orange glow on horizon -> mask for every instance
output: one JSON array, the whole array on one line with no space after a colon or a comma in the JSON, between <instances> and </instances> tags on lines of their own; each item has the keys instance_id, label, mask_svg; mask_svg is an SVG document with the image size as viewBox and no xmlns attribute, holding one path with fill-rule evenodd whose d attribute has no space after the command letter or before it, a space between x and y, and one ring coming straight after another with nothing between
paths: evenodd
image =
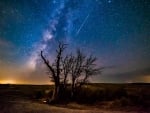
<instances>
[{"instance_id":1,"label":"orange glow on horizon","mask_svg":"<svg viewBox=\"0 0 150 113\"><path fill-rule=\"evenodd\" d=\"M16 84L16 81L10 79L8 80L4 80L0 81L1 84Z\"/></svg>"},{"instance_id":2,"label":"orange glow on horizon","mask_svg":"<svg viewBox=\"0 0 150 113\"><path fill-rule=\"evenodd\" d=\"M144 82L149 83L150 83L150 75L145 75L147 76L143 76L142 79Z\"/></svg>"},{"instance_id":3,"label":"orange glow on horizon","mask_svg":"<svg viewBox=\"0 0 150 113\"><path fill-rule=\"evenodd\" d=\"M30 81L18 81L10 79L6 79L8 80L0 80L0 84L26 84L39 85L53 85L53 83L51 82L40 82L36 81L30 82L32 81L28 82Z\"/></svg>"}]
</instances>

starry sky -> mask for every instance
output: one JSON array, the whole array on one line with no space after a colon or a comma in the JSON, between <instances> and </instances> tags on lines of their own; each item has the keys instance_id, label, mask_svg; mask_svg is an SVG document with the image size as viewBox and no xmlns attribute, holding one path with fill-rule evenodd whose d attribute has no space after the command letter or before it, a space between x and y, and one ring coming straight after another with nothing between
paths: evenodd
<instances>
[{"instance_id":1,"label":"starry sky","mask_svg":"<svg viewBox=\"0 0 150 113\"><path fill-rule=\"evenodd\" d=\"M31 84L46 84L50 83L44 66L39 55L42 49L51 62L55 56L55 51L58 41L62 41L68 44L68 51L75 51L76 48L80 48L87 54L93 54L98 58L97 65L105 68L102 73L102 74L92 79L93 82L109 82L118 83L141 82L150 82L150 11L150 0L0 0L0 83L8 83Z\"/></svg>"}]
</instances>

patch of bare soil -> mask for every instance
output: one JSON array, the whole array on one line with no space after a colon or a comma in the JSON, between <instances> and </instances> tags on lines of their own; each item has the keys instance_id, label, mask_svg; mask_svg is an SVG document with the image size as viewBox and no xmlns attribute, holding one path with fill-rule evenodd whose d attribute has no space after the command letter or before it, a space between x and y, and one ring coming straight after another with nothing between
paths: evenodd
<instances>
[{"instance_id":1,"label":"patch of bare soil","mask_svg":"<svg viewBox=\"0 0 150 113\"><path fill-rule=\"evenodd\" d=\"M104 102L103 103L101 102L94 105L82 105L75 103L70 103L66 105L50 105L42 103L42 101L32 100L29 95L33 94L32 90L30 89L35 89L28 86L1 86L0 89L0 113L150 113L150 109L146 109L146 107L142 108L141 108L137 106L133 107L134 106L128 106L119 107L120 102L116 101ZM39 88L39 87L40 86L36 87Z\"/></svg>"},{"instance_id":2,"label":"patch of bare soil","mask_svg":"<svg viewBox=\"0 0 150 113\"><path fill-rule=\"evenodd\" d=\"M145 112L140 110L132 111L115 110L105 109L101 109L88 106L84 106L73 103L69 105L65 106L67 105L57 106L44 104L42 103L34 102L26 100L12 100L14 101L10 101L6 103L3 103L3 106L0 107L0 113L149 113L145 111Z\"/></svg>"}]
</instances>

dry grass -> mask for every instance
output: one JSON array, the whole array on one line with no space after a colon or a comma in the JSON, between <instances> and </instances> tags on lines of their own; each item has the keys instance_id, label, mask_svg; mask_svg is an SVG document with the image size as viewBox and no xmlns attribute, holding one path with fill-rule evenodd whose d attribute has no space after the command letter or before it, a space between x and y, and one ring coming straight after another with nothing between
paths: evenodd
<instances>
[{"instance_id":1,"label":"dry grass","mask_svg":"<svg viewBox=\"0 0 150 113\"><path fill-rule=\"evenodd\" d=\"M150 113L149 107L148 106L144 108L139 106L127 106L131 103L129 98L125 98L125 97L108 101L100 101L92 105L78 104L74 102L70 103L66 105L64 104L52 106L52 105L45 104L40 100L41 101L36 100L35 95L38 92L44 92L47 90L52 88L52 86L37 86L31 85L33 86L23 85L0 85L0 113ZM149 89L149 85L122 85L104 84L97 84L93 85L89 85L88 87L90 90L91 88L93 93L98 90L100 90L100 92L105 91L106 93L110 93L110 95L123 88L126 89L128 95L136 98L138 98L134 100L141 100L144 98L149 97L150 91L147 89ZM139 102L144 102L140 104L143 104L145 102L149 102L149 100L147 99ZM40 93L40 96L44 94Z\"/></svg>"},{"instance_id":2,"label":"dry grass","mask_svg":"<svg viewBox=\"0 0 150 113\"><path fill-rule=\"evenodd\" d=\"M145 113L147 112L135 111L137 112L131 111L117 111L96 109L96 108L94 109L88 108L80 110L81 109L74 109L61 107L55 106L51 106L46 104L42 104L29 101L24 100L26 101L21 100L23 101L13 101L11 106L7 106L7 104L2 110L1 108L0 113ZM74 105L77 106L79 105ZM74 106L73 104L72 106Z\"/></svg>"}]
</instances>

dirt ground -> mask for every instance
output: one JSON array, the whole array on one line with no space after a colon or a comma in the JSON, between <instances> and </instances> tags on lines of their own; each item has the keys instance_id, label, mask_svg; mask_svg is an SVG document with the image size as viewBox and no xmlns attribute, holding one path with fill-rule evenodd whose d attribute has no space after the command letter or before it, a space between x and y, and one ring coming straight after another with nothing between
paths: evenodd
<instances>
[{"instance_id":1,"label":"dirt ground","mask_svg":"<svg viewBox=\"0 0 150 113\"><path fill-rule=\"evenodd\" d=\"M26 93L33 88L27 86L23 86L19 87L15 86L16 87L1 86L0 89L0 113L150 113L150 111L149 111L145 109L138 108L134 108L130 109L131 108L115 109L111 109L106 107L94 106L90 106L80 105L75 103L71 103L67 105L50 105L42 103L43 102L33 100L28 97L29 93L30 92ZM31 91L30 93L32 93Z\"/></svg>"},{"instance_id":2,"label":"dirt ground","mask_svg":"<svg viewBox=\"0 0 150 113\"><path fill-rule=\"evenodd\" d=\"M149 112L138 110L140 111L130 111L114 110L104 110L97 108L93 108L83 109L79 110L81 109L73 109L61 107L54 106L40 103L28 101L26 100L12 100L14 101L10 101L6 103L3 103L0 108L0 113L147 113Z\"/></svg>"}]
</instances>

